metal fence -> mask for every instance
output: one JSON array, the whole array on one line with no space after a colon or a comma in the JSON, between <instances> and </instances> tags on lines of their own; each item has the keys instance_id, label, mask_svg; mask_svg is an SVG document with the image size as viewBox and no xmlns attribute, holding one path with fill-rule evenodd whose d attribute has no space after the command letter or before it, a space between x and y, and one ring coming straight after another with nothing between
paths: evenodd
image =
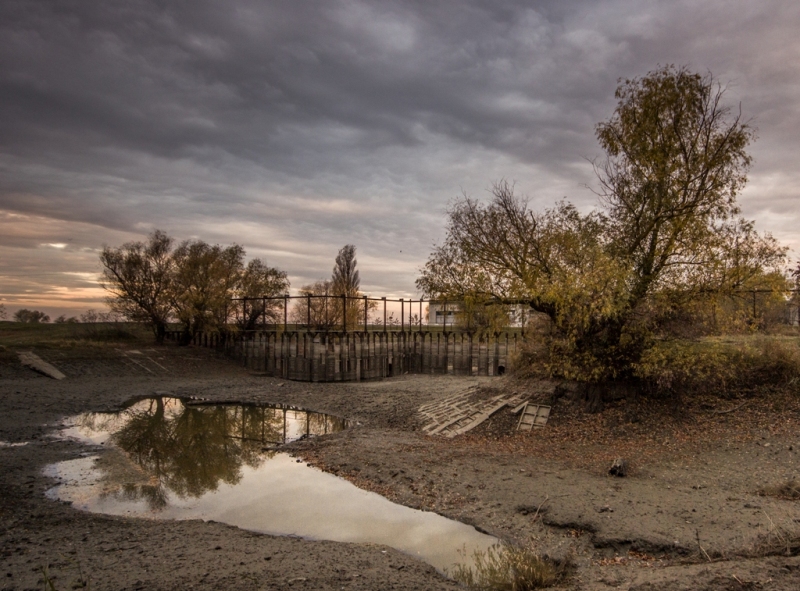
<instances>
[{"instance_id":1,"label":"metal fence","mask_svg":"<svg viewBox=\"0 0 800 591\"><path fill-rule=\"evenodd\" d=\"M199 332L193 336L192 344L218 350L254 371L273 376L302 381L354 381L378 379L410 373L496 376L504 373L523 338L522 329L510 327L489 333L454 324L457 303L434 300L302 295L273 298L237 299L231 301L231 316L238 330L227 332ZM441 324L429 322L431 306L444 311ZM171 330L167 339L180 340L181 333Z\"/></svg>"},{"instance_id":2,"label":"metal fence","mask_svg":"<svg viewBox=\"0 0 800 591\"><path fill-rule=\"evenodd\" d=\"M193 336L193 344L216 349L254 371L293 380L323 382L379 379L408 373L494 376L504 374L526 337L534 332L532 318L520 301L494 302L507 308L508 325L499 328L471 324L459 302L340 296L288 296L231 300L231 318L237 329L225 332L200 332ZM719 332L787 330L798 332L798 293L766 290L751 290L710 298L708 294L700 294L686 316L675 320L694 331ZM180 340L180 332L169 332L167 338ZM437 317L431 322L434 310Z\"/></svg>"}]
</instances>

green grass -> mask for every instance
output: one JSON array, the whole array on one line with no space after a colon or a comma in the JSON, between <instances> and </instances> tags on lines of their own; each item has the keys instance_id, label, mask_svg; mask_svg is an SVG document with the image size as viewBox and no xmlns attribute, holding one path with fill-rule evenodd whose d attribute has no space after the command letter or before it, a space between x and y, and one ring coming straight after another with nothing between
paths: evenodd
<instances>
[{"instance_id":1,"label":"green grass","mask_svg":"<svg viewBox=\"0 0 800 591\"><path fill-rule=\"evenodd\" d=\"M0 322L0 352L33 349L56 349L69 348L77 346L103 346L109 343L133 343L150 344L154 341L152 333L148 327L133 323L115 323L35 324L12 322Z\"/></svg>"}]
</instances>

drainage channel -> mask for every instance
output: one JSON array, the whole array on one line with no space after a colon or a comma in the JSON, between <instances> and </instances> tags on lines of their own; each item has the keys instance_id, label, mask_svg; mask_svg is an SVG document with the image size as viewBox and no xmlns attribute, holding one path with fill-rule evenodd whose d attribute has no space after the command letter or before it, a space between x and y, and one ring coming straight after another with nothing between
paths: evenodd
<instances>
[{"instance_id":1,"label":"drainage channel","mask_svg":"<svg viewBox=\"0 0 800 591\"><path fill-rule=\"evenodd\" d=\"M47 492L50 498L71 502L76 508L95 513L162 519L199 519L219 521L261 533L346 542L384 544L421 559L443 573L458 563L470 562L475 550L485 550L498 540L467 525L435 514L395 504L375 493L364 491L343 479L300 462L276 449L282 443L345 429L348 423L340 418L291 407L230 404L198 405L178 398L158 397L139 400L117 413L87 413L68 420L61 434L87 444L107 447L105 452L49 465L44 472L61 482Z\"/></svg>"}]
</instances>

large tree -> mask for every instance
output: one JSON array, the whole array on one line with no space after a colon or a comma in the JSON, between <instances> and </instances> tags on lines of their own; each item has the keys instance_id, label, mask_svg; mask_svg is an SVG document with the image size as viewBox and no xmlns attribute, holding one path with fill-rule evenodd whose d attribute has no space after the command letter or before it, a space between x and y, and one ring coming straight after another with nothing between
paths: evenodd
<instances>
[{"instance_id":1,"label":"large tree","mask_svg":"<svg viewBox=\"0 0 800 591\"><path fill-rule=\"evenodd\" d=\"M231 298L261 298L283 294L289 289L289 283L285 272L268 266L257 258L244 265L245 250L239 245L228 246L212 245L200 240L185 241L173 250L173 239L158 229L149 238L148 242L130 242L118 248L105 247L100 258L103 265L103 285L109 292L108 302L113 311L132 321L150 323L159 342L164 338L168 321L177 319L182 325L182 342L189 342L196 333L206 330L226 330L232 321L242 328L252 330L265 313L269 316L274 315L274 306L268 305L250 306L232 305Z\"/></svg>"},{"instance_id":2,"label":"large tree","mask_svg":"<svg viewBox=\"0 0 800 591\"><path fill-rule=\"evenodd\" d=\"M321 280L302 286L299 291L299 296L305 296L298 299L291 312L292 321L297 324L304 325L311 330L318 330L323 331L334 330L342 326L342 306L340 297L334 297L333 283L329 280Z\"/></svg>"},{"instance_id":3,"label":"large tree","mask_svg":"<svg viewBox=\"0 0 800 591\"><path fill-rule=\"evenodd\" d=\"M602 209L585 215L565 201L544 212L531 211L527 200L514 195L514 186L502 181L494 186L492 203L484 204L465 196L451 207L446 240L430 256L416 285L432 297L512 298L527 302L534 310L549 317L553 329L544 363L553 375L595 381L627 377L651 341L654 331L682 297L709 289L731 290L780 266L786 253L770 236L758 236L751 223L740 219L735 197L744 185L751 160L745 149L754 136L750 125L722 103L724 89L711 78L667 65L641 78L622 81L616 92L618 106L610 119L597 125L597 136L608 157L597 165Z\"/></svg>"},{"instance_id":4,"label":"large tree","mask_svg":"<svg viewBox=\"0 0 800 591\"><path fill-rule=\"evenodd\" d=\"M212 245L200 240L182 242L174 251L173 256L175 267L170 289L172 305L176 316L182 325L183 341L187 342L199 332L226 328L231 310L228 302L240 280L244 267L244 249L238 245L223 247L219 245Z\"/></svg>"},{"instance_id":5,"label":"large tree","mask_svg":"<svg viewBox=\"0 0 800 591\"><path fill-rule=\"evenodd\" d=\"M242 300L242 305L235 312L237 324L242 330L255 330L260 322L277 322L282 308L282 301L269 299L289 293L290 284L286 272L270 267L257 258L250 261L244 269L234 290L234 295Z\"/></svg>"},{"instance_id":6,"label":"large tree","mask_svg":"<svg viewBox=\"0 0 800 591\"><path fill-rule=\"evenodd\" d=\"M359 271L356 269L357 261L355 257L356 251L356 247L349 244L342 247L339 251L336 257L331 279L334 294L339 295L354 296L358 295L360 287L360 280Z\"/></svg>"},{"instance_id":7,"label":"large tree","mask_svg":"<svg viewBox=\"0 0 800 591\"><path fill-rule=\"evenodd\" d=\"M104 268L101 284L110 294L107 300L110 307L113 311L132 321L148 323L152 328L158 342L163 342L172 307L169 290L173 269L172 248L173 240L165 232L157 230L149 236L148 242L131 242L117 248L105 247L99 257Z\"/></svg>"}]
</instances>

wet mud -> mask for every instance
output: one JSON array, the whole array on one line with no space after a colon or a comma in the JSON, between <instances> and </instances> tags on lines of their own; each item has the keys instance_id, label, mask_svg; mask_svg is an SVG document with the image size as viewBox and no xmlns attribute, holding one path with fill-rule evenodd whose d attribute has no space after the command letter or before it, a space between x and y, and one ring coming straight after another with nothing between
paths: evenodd
<instances>
[{"instance_id":1,"label":"wet mud","mask_svg":"<svg viewBox=\"0 0 800 591\"><path fill-rule=\"evenodd\" d=\"M571 559L575 567L563 588L654 590L800 589L800 563L791 542L800 516L797 501L759 493L798 476L798 411L791 405L759 400L736 412L714 414L716 410L688 409L676 425L637 423L625 400L596 417L584 418L575 402L556 399L547 428L526 434L512 433L516 418L503 409L473 432L450 439L424 436L416 409L462 390L491 397L499 391L522 390L532 399L551 400L553 385L514 381L513 376L490 378L412 376L355 384L315 384L288 382L254 375L203 350L166 348L144 352L155 363L126 363L124 350L98 356L96 351L35 351L67 376L58 382L6 361L0 367L0 581L1 589L42 589L46 578L58 589L211 589L240 587L258 589L455 589L459 587L427 564L384 545L309 540L260 534L212 521L193 520L169 521L89 513L45 495L59 481L43 472L48 464L85 458L91 452L80 442L54 437L63 418L81 413L118 410L131 396L193 396L213 401L292 405L348 419L352 427L336 433L301 439L283 448L296 458L408 507L432 511L508 541L527 542L533 538L543 553ZM631 474L623 479L607 475L607 468L618 454L631 461Z\"/></svg>"}]
</instances>

